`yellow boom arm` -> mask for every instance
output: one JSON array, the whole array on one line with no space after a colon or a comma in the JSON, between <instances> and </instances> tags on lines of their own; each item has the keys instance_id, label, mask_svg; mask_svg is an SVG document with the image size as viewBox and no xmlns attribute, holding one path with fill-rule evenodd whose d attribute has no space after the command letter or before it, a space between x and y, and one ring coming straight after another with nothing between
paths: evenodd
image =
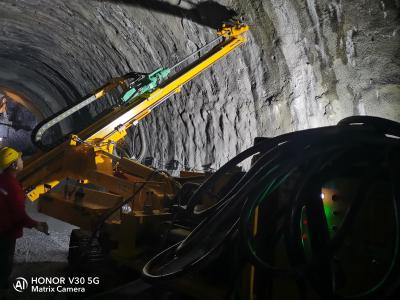
<instances>
[{"instance_id":1,"label":"yellow boom arm","mask_svg":"<svg viewBox=\"0 0 400 300\"><path fill-rule=\"evenodd\" d=\"M182 86L246 41L243 35L249 29L247 25L237 23L233 25L223 25L222 29L217 33L225 39L209 52L187 67L173 76L151 93L145 96L141 102L134 101L125 106L116 107L111 112L76 135L71 136L70 140L56 147L48 152L40 152L25 163L25 168L18 176L24 187L31 189L27 197L34 202L40 195L56 185L62 180L68 177L83 180L88 180L95 183L101 174L109 177L108 181L103 179L100 183L108 182L114 187L119 185L112 177L112 158L109 154L113 154L114 144L126 136L126 129L140 121L156 107L172 95L179 92ZM133 161L136 176L144 178L149 169ZM168 181L167 176L157 175L159 180Z\"/></svg>"}]
</instances>

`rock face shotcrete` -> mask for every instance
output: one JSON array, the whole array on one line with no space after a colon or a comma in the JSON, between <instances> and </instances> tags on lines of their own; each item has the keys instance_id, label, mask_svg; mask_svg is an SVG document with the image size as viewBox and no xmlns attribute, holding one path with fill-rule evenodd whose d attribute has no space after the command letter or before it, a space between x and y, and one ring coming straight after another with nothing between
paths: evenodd
<instances>
[{"instance_id":1,"label":"rock face shotcrete","mask_svg":"<svg viewBox=\"0 0 400 300\"><path fill-rule=\"evenodd\" d=\"M0 0L0 86L17 91L33 102L44 118L81 99L111 78L133 71L150 72L161 66L170 66L214 38L218 24L236 14L242 14L251 27L249 42L184 87L181 93L159 107L141 123L148 145L146 156L154 156L159 163L175 159L188 166L198 168L208 163L218 167L239 152L251 145L255 136L272 136L296 130L332 124L347 116L362 114L378 116L400 121L400 0L359 0L355 1L333 0L221 0L217 1L153 0L97 0ZM81 112L62 126L63 133L73 130L77 124L83 126L108 104L101 102Z\"/></svg>"}]
</instances>

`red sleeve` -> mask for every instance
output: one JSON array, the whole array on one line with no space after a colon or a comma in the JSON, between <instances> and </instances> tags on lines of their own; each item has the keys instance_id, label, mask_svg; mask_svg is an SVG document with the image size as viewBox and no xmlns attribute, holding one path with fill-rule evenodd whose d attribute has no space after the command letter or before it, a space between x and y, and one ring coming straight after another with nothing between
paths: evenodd
<instances>
[{"instance_id":1,"label":"red sleeve","mask_svg":"<svg viewBox=\"0 0 400 300\"><path fill-rule=\"evenodd\" d=\"M7 189L8 195L9 203L8 203L11 215L11 219L15 226L19 226L23 227L32 228L37 225L37 221L30 218L27 214L25 210L25 195L23 190L21 186L17 182L13 183L9 185Z\"/></svg>"}]
</instances>

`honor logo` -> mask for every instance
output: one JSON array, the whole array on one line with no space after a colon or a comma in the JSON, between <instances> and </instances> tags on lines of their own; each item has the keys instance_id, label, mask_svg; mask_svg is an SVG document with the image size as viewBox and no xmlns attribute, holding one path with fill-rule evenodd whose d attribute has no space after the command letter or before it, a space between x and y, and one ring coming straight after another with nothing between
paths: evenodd
<instances>
[{"instance_id":1,"label":"honor logo","mask_svg":"<svg viewBox=\"0 0 400 300\"><path fill-rule=\"evenodd\" d=\"M19 277L15 279L15 283L13 284L13 288L18 292L22 292L28 288L28 282L25 278L21 277Z\"/></svg>"}]
</instances>

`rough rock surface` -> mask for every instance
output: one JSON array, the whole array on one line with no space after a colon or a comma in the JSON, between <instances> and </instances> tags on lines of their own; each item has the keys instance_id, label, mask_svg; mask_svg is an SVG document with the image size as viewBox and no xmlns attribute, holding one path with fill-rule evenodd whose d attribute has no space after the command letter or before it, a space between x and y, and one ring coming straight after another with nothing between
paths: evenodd
<instances>
[{"instance_id":1,"label":"rough rock surface","mask_svg":"<svg viewBox=\"0 0 400 300\"><path fill-rule=\"evenodd\" d=\"M149 72L160 66L169 66L214 38L215 27L222 19L231 15L231 10L244 14L252 28L248 43L184 87L183 91L152 113L143 123L149 145L148 154L163 162L175 158L183 164L198 168L203 164L210 163L216 168L239 152L251 145L255 136L272 136L295 130L332 124L349 115L364 114L380 116L400 121L400 41L399 0L359 0L355 1L333 0L220 0L216 1L154 0L85 0L0 0L0 85L17 91L33 101L44 117L48 116L92 91L112 77L132 71ZM78 115L63 127L64 132L70 130L73 124L83 124L89 115L102 110L107 104L100 103Z\"/></svg>"},{"instance_id":2,"label":"rough rock surface","mask_svg":"<svg viewBox=\"0 0 400 300\"><path fill-rule=\"evenodd\" d=\"M30 155L34 153L34 146L30 139L31 131L35 126L37 121L35 119L34 115L27 109L23 106L13 101L9 101L6 103L7 108L5 113L0 113L0 146L8 146L16 148L20 151L26 155Z\"/></svg>"}]
</instances>

